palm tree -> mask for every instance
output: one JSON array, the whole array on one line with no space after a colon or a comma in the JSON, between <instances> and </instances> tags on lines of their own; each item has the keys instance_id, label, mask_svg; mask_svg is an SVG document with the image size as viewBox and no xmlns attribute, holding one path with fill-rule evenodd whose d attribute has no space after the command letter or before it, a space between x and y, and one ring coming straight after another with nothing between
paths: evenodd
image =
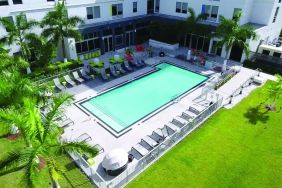
<instances>
[{"instance_id":1,"label":"palm tree","mask_svg":"<svg viewBox=\"0 0 282 188\"><path fill-rule=\"evenodd\" d=\"M266 108L269 110L274 111L277 103L280 98L282 95L282 76L277 74L278 75L275 75L277 79L275 82L274 82L267 88L268 98L267 100L270 102L272 103L270 104L268 104Z\"/></svg>"},{"instance_id":2,"label":"palm tree","mask_svg":"<svg viewBox=\"0 0 282 188\"><path fill-rule=\"evenodd\" d=\"M35 100L26 100L25 107L20 112L14 109L4 110L0 111L0 116L1 120L9 125L14 124L18 126L27 143L27 147L7 154L0 162L0 175L8 174L16 171L23 170L24 172L23 181L26 187L35 187L36 178L41 169L45 167L45 163L51 180L52 187L60 187L58 181L62 172L55 160L57 156L65 152L77 152L94 158L98 153L97 148L92 147L83 142L71 142L64 140L59 141L58 137L61 132L55 120L57 116L62 113L62 107L69 104L73 100L72 96L65 94L60 94L52 98L52 102L50 105L50 112L44 117L39 113L39 109L35 104L39 103Z\"/></svg>"},{"instance_id":3,"label":"palm tree","mask_svg":"<svg viewBox=\"0 0 282 188\"><path fill-rule=\"evenodd\" d=\"M41 27L43 27L44 31L43 29L42 35L49 39L54 45L59 46L57 47L62 46L62 50L64 61L66 58L66 53L65 49L64 38L75 38L76 40L80 40L81 36L79 32L75 28L77 25L83 23L83 20L79 17L75 16L71 17L68 16L68 14L67 10L65 6L65 2L64 1L60 3L57 3L54 11L52 11L48 12L46 16L43 19L41 23Z\"/></svg>"},{"instance_id":4,"label":"palm tree","mask_svg":"<svg viewBox=\"0 0 282 188\"><path fill-rule=\"evenodd\" d=\"M228 58L228 56L233 45L237 45L242 48L248 59L249 57L250 51L249 44L245 41L248 39L254 40L257 36L252 26L248 25L246 25L240 26L240 21L242 14L242 12L237 12L233 19L227 19L222 16L220 16L220 23L215 32L212 36L222 39L217 43L216 47L221 47L225 45L226 56L225 57L226 61Z\"/></svg>"},{"instance_id":5,"label":"palm tree","mask_svg":"<svg viewBox=\"0 0 282 188\"><path fill-rule=\"evenodd\" d=\"M197 17L193 8L188 8L189 18L188 16L185 22L186 27L185 28L185 43L186 41L187 33L196 33L198 34L200 32L204 34L205 33L209 33L209 31L205 32L202 31L208 30L208 26L200 24L199 21L208 19L206 14L199 14ZM189 48L191 48L192 44L192 35L190 35L190 39Z\"/></svg>"},{"instance_id":6,"label":"palm tree","mask_svg":"<svg viewBox=\"0 0 282 188\"><path fill-rule=\"evenodd\" d=\"M51 61L55 56L55 48L54 44L49 42L46 38L40 35L34 34L35 33L31 33L26 36L26 37L28 41L28 45L30 50L32 51L32 55L35 61L35 66L46 67Z\"/></svg>"},{"instance_id":7,"label":"palm tree","mask_svg":"<svg viewBox=\"0 0 282 188\"><path fill-rule=\"evenodd\" d=\"M5 27L8 32L5 43L6 42L9 45L15 44L20 46L21 48L21 54L24 60L27 61L29 60L30 56L30 51L27 45L26 40L26 36L31 29L35 27L35 26L39 24L36 21L32 20L30 20L28 21L23 13L19 14L21 15L16 16L15 22L9 19L4 17L0 18L0 24L4 27Z\"/></svg>"}]
</instances>

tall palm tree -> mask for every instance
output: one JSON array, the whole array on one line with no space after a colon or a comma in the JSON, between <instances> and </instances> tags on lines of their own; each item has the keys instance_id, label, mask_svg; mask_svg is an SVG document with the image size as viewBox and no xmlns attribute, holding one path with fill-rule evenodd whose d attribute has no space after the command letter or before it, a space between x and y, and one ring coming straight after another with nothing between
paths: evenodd
<instances>
[{"instance_id":1,"label":"tall palm tree","mask_svg":"<svg viewBox=\"0 0 282 188\"><path fill-rule=\"evenodd\" d=\"M248 39L255 40L257 36L256 32L255 32L253 27L249 25L245 25L241 26L240 24L240 20L242 16L242 12L240 11L241 12L237 12L233 19L226 19L225 17L221 16L220 17L220 23L215 32L212 36L222 39L217 43L216 47L221 47L225 45L225 49L226 53L225 59L227 60L231 49L232 49L233 45L236 45L242 48L247 58L249 58L250 51L249 44L245 41Z\"/></svg>"},{"instance_id":2,"label":"tall palm tree","mask_svg":"<svg viewBox=\"0 0 282 188\"><path fill-rule=\"evenodd\" d=\"M193 8L188 8L188 11L189 15L186 20L185 23L186 27L185 28L185 43L186 41L187 33L199 33L199 31L203 31L203 27L208 27L203 25L199 23L199 21L208 19L206 14L200 14L197 16ZM192 44L192 35L190 35L190 39L189 48L191 48ZM209 33L208 31L207 33Z\"/></svg>"},{"instance_id":3,"label":"tall palm tree","mask_svg":"<svg viewBox=\"0 0 282 188\"><path fill-rule=\"evenodd\" d=\"M52 98L52 102L50 105L50 112L44 117L40 115L38 107L34 104L37 104L36 100L27 100L24 108L20 113L14 109L10 109L9 114L7 110L0 111L0 119L8 124L15 124L19 127L22 134L27 142L27 147L7 154L0 162L0 175L8 174L16 171L23 170L24 172L23 181L27 187L34 187L35 185L37 174L40 173L40 169L46 167L42 164L46 164L51 181L52 187L60 187L58 181L62 172L59 166L55 161L56 157L64 152L78 152L89 156L90 157L95 157L98 152L97 148L92 147L83 142L71 142L64 140L59 141L58 137L61 132L55 120L57 116L62 113L62 107L68 104L73 100L72 96L65 94L60 94ZM20 117L16 116L20 114Z\"/></svg>"},{"instance_id":4,"label":"tall palm tree","mask_svg":"<svg viewBox=\"0 0 282 188\"><path fill-rule=\"evenodd\" d=\"M5 27L8 32L6 39L6 43L9 45L15 44L20 46L21 48L21 54L25 61L28 61L30 57L30 51L27 45L26 40L26 36L30 31L33 28L39 24L36 21L32 20L30 20L28 21L23 13L19 14L21 15L16 16L15 21L15 22L7 18L3 17L0 18L0 24L4 27Z\"/></svg>"},{"instance_id":5,"label":"tall palm tree","mask_svg":"<svg viewBox=\"0 0 282 188\"><path fill-rule=\"evenodd\" d=\"M80 17L74 16L69 18L67 10L64 0L63 2L57 3L55 7L55 10L48 12L46 16L43 19L41 23L41 27L43 27L43 30L42 35L46 37L57 46L62 46L62 48L63 58L66 59L66 53L65 49L64 38L75 38L76 40L80 40L81 36L78 30L76 30L76 26L79 24L83 23L83 21Z\"/></svg>"},{"instance_id":6,"label":"tall palm tree","mask_svg":"<svg viewBox=\"0 0 282 188\"><path fill-rule=\"evenodd\" d=\"M274 111L277 103L280 98L282 95L282 76L277 74L278 75L275 75L277 79L277 80L270 85L267 89L268 97L268 103L272 103L267 105L267 109L272 110L270 111Z\"/></svg>"}]
</instances>

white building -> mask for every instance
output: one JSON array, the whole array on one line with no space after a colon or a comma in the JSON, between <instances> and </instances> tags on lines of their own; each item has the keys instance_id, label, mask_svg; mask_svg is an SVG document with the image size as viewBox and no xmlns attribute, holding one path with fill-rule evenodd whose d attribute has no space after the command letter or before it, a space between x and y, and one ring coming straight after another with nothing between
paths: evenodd
<instances>
[{"instance_id":1,"label":"white building","mask_svg":"<svg viewBox=\"0 0 282 188\"><path fill-rule=\"evenodd\" d=\"M219 22L219 14L231 19L236 11L242 10L243 16L241 20L241 24L252 24L256 29L258 35L258 39L254 41L250 41L251 51L257 51L258 47L262 42L271 42L278 38L282 24L282 4L281 0L78 0L66 0L69 16L75 15L82 17L85 21L85 25L78 27L84 37L84 41L76 44L76 53L81 54L101 48L102 53L125 47L126 46L136 44L147 40L144 34L146 32L145 28L149 25L151 20L176 21L180 19L184 19L189 16L187 9L189 7L193 8L197 14L204 13L210 14L206 23L216 27ZM0 17L9 17L13 19L22 12L26 15L27 19L41 20L48 11L52 10L54 3L61 0L0 0ZM210 39L206 51L215 53L224 57L225 51L220 49L215 52L212 47L215 43L213 39ZM242 50L233 47L230 54L230 59L241 60ZM0 39L6 36L7 32L4 28L0 28ZM20 48L13 46L12 53L17 52ZM37 27L36 32L41 32Z\"/></svg>"}]
</instances>

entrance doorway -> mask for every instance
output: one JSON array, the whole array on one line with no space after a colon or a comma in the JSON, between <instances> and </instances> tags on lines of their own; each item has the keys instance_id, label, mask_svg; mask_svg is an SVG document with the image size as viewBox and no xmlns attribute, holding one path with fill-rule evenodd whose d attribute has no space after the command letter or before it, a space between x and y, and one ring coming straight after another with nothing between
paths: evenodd
<instances>
[{"instance_id":1,"label":"entrance doorway","mask_svg":"<svg viewBox=\"0 0 282 188\"><path fill-rule=\"evenodd\" d=\"M104 39L104 52L109 52L113 50L113 37L111 36L105 36Z\"/></svg>"},{"instance_id":2,"label":"entrance doorway","mask_svg":"<svg viewBox=\"0 0 282 188\"><path fill-rule=\"evenodd\" d=\"M126 46L129 46L134 45L134 31L130 31L126 32L125 36L126 34L125 41L126 39L125 43L126 41Z\"/></svg>"},{"instance_id":3,"label":"entrance doorway","mask_svg":"<svg viewBox=\"0 0 282 188\"><path fill-rule=\"evenodd\" d=\"M147 0L147 14L153 14L154 12L154 0Z\"/></svg>"}]
</instances>

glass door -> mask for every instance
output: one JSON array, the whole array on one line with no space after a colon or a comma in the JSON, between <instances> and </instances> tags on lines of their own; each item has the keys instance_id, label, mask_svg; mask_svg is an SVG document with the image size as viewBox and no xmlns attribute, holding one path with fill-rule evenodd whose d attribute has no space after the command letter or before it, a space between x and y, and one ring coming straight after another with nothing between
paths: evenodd
<instances>
[{"instance_id":1,"label":"glass door","mask_svg":"<svg viewBox=\"0 0 282 188\"><path fill-rule=\"evenodd\" d=\"M108 36L104 37L104 48L105 52L109 52L113 50L113 40L112 36Z\"/></svg>"},{"instance_id":2,"label":"glass door","mask_svg":"<svg viewBox=\"0 0 282 188\"><path fill-rule=\"evenodd\" d=\"M126 39L125 37L126 41L124 42L126 42L126 46L129 46L134 45L134 39L133 41L134 31L128 31L130 32L126 32Z\"/></svg>"}]
</instances>

